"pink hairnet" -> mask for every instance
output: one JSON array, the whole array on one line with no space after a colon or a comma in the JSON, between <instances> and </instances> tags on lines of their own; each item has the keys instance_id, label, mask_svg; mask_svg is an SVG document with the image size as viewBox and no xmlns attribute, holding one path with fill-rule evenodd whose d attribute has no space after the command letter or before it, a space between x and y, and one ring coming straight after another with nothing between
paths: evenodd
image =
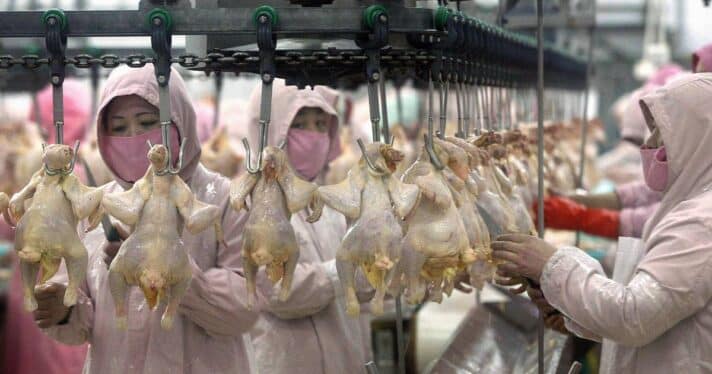
<instances>
[{"instance_id":1,"label":"pink hairnet","mask_svg":"<svg viewBox=\"0 0 712 374\"><path fill-rule=\"evenodd\" d=\"M90 122L90 98L87 87L76 80L68 78L63 82L64 124L64 144L72 145L77 140L83 140L86 133L86 129ZM37 94L37 102L41 119L41 127L49 136L48 143L55 143L55 128L53 118L52 86L48 85ZM38 120L35 116L36 111L33 105L30 111L29 116L30 120L37 122Z\"/></svg>"}]
</instances>

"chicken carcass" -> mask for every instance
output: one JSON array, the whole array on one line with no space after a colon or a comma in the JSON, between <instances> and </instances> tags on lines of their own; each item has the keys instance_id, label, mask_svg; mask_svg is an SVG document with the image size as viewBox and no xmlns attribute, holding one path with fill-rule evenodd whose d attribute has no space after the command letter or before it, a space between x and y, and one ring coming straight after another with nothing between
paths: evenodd
<instances>
[{"instance_id":1,"label":"chicken carcass","mask_svg":"<svg viewBox=\"0 0 712 374\"><path fill-rule=\"evenodd\" d=\"M237 173L240 165L242 161L242 157L237 154L231 145L226 126L221 128L212 135L202 146L201 157L201 161L208 169L218 173L228 178L234 177Z\"/></svg>"},{"instance_id":2,"label":"chicken carcass","mask_svg":"<svg viewBox=\"0 0 712 374\"><path fill-rule=\"evenodd\" d=\"M451 137L446 137L447 141L462 149L467 154L470 173L464 181L458 178L452 173L446 174L452 193L466 229L470 243L478 259L469 268L470 284L477 289L482 289L485 282L491 280L496 270L492 257L491 238L486 224L481 216L476 204L480 192L477 184L473 179L472 174L478 165L479 155L479 150L462 139Z\"/></svg>"},{"instance_id":3,"label":"chicken carcass","mask_svg":"<svg viewBox=\"0 0 712 374\"><path fill-rule=\"evenodd\" d=\"M314 212L309 218L310 223L317 220L325 204L345 215L349 224L349 228L336 255L336 266L346 297L347 313L352 316L359 315L359 302L356 295L355 282L356 270L360 268L376 292L371 302L371 312L376 315L383 314L383 302L387 289L396 271L395 265L400 259L403 236L400 221L411 212L419 197L419 189L414 185L405 185L393 176L398 163L402 161L404 154L388 145L380 143L373 143L365 146L365 153L349 173L347 179L339 184L319 187L314 195Z\"/></svg>"},{"instance_id":4,"label":"chicken carcass","mask_svg":"<svg viewBox=\"0 0 712 374\"><path fill-rule=\"evenodd\" d=\"M68 274L68 284L63 300L64 306L71 306L76 303L79 284L85 279L88 259L87 252L78 235L77 226L79 221L88 218L92 229L99 223L101 216L100 204L103 194L102 190L85 186L71 173L70 168L75 152L70 146L59 144L52 144L45 147L43 154L43 167L35 173L27 185L13 196L9 203L9 213L11 220L18 222L15 237L15 245L20 261L23 283L25 310L32 311L38 307L34 295L34 288L40 268L43 270L40 282L44 283L56 273L62 258L65 260Z\"/></svg>"},{"instance_id":5,"label":"chicken carcass","mask_svg":"<svg viewBox=\"0 0 712 374\"><path fill-rule=\"evenodd\" d=\"M181 238L183 226L192 234L197 234L212 224L215 228L217 241L223 244L219 207L198 201L180 176L171 174L158 175L154 171L164 169L168 161L167 151L163 144L152 145L147 154L151 164L145 175L128 190L104 195L102 206L107 213L123 223L134 228L130 236L123 242L109 268L109 286L115 305L117 327L125 329L127 321L127 299L129 287L135 285L140 287L150 308L154 310L164 299L167 304L161 320L161 327L170 330L180 302L191 280L192 274L187 250L183 246Z\"/></svg>"},{"instance_id":6,"label":"chicken carcass","mask_svg":"<svg viewBox=\"0 0 712 374\"><path fill-rule=\"evenodd\" d=\"M403 242L403 250L398 272L405 278L406 301L412 304L420 303L425 295L426 288L430 288L430 292L434 301L441 301L443 289L452 287L454 278L461 269L465 269L477 259L476 255L470 247L468 237L461 217L456 207L446 179L442 172L433 166L425 149L423 149L418 159L403 175L403 182L417 185L421 191L420 201L405 221L406 232ZM456 175L461 178L467 174L467 166L459 164L459 160L451 157L444 141L436 139L433 145L434 151L443 164L450 167ZM400 275L396 280L401 281Z\"/></svg>"},{"instance_id":7,"label":"chicken carcass","mask_svg":"<svg viewBox=\"0 0 712 374\"><path fill-rule=\"evenodd\" d=\"M500 235L508 233L517 233L518 229L515 215L511 206L507 198L505 197L496 174L495 166L493 166L490 154L485 150L478 147L478 164L477 169L472 171L471 175L478 187L479 194L476 204L481 215L487 226L491 237L495 238Z\"/></svg>"},{"instance_id":8,"label":"chicken carcass","mask_svg":"<svg viewBox=\"0 0 712 374\"><path fill-rule=\"evenodd\" d=\"M231 185L230 196L230 204L237 212L246 207L246 198L250 196L249 216L243 231L242 256L248 292L248 307L252 308L255 302L257 272L260 266L266 266L266 272L271 282L276 283L281 279L279 299L284 302L289 298L294 273L299 256L299 250L295 234L290 222L291 215L305 208L309 202L317 186L298 178L289 164L286 153L280 148L269 146L263 150L261 171L255 174L246 173L234 180Z\"/></svg>"},{"instance_id":9,"label":"chicken carcass","mask_svg":"<svg viewBox=\"0 0 712 374\"><path fill-rule=\"evenodd\" d=\"M515 186L509 176L515 174L512 170L508 162L508 158L507 151L504 146L498 145L491 145L490 151L496 165L494 168L494 174L501 188L503 195L508 201L514 215L517 225L517 232L532 235L536 235L536 231L531 216L530 210L525 203L519 194L515 193Z\"/></svg>"}]
</instances>

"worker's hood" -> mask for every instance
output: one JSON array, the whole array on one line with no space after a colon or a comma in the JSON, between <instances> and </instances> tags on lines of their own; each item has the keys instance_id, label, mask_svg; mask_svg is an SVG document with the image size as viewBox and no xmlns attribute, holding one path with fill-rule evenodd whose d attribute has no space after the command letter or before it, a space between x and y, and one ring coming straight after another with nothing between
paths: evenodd
<instances>
[{"instance_id":1,"label":"worker's hood","mask_svg":"<svg viewBox=\"0 0 712 374\"><path fill-rule=\"evenodd\" d=\"M712 112L707 108L712 100L712 73L702 73L683 77L643 97L639 104L643 110L648 112L647 124L651 132L656 126L659 130L666 150L669 168L668 184L661 202L661 206L650 220L644 238L661 219L680 203L696 198L712 186L712 164L709 157L709 151L712 144Z\"/></svg>"},{"instance_id":2,"label":"worker's hood","mask_svg":"<svg viewBox=\"0 0 712 374\"><path fill-rule=\"evenodd\" d=\"M107 157L103 148L101 139L105 134L103 127L105 111L113 99L122 96L136 95L142 98L155 107L159 107L158 85L155 78L153 65L149 64L141 68L131 68L123 66L114 70L105 83L97 111L97 134L100 153L106 163ZM171 112L171 120L178 130L179 140L185 139L185 144L182 167L179 174L184 181L188 181L199 163L201 150L196 128L196 114L184 82L177 70L172 69L169 84ZM116 179L125 189L131 184L118 177L111 165L107 161L107 165L114 175Z\"/></svg>"},{"instance_id":3,"label":"worker's hood","mask_svg":"<svg viewBox=\"0 0 712 374\"><path fill-rule=\"evenodd\" d=\"M327 158L327 164L339 156L341 152L340 140L338 134L338 118L335 107L339 97L338 92L327 87L317 86L312 89L308 88L301 90L294 86L286 86L284 80L275 79L273 83L273 90L271 110L271 120L268 130L268 145L277 146L286 140L289 129L293 120L301 108L318 108L329 114L331 119L328 133L331 140ZM259 122L262 84L261 83L254 89L247 108L247 138L250 144L253 160L257 160L257 151L259 147L259 140L260 126Z\"/></svg>"}]
</instances>

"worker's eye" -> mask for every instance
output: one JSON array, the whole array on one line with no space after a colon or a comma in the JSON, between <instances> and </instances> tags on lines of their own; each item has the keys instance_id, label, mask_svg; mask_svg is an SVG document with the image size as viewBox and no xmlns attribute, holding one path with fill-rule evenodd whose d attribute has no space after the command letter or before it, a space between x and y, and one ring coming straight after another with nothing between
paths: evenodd
<instances>
[{"instance_id":1,"label":"worker's eye","mask_svg":"<svg viewBox=\"0 0 712 374\"><path fill-rule=\"evenodd\" d=\"M142 127L147 128L153 127L159 122L156 120L143 120L145 121L141 121L140 124Z\"/></svg>"},{"instance_id":2,"label":"worker's eye","mask_svg":"<svg viewBox=\"0 0 712 374\"><path fill-rule=\"evenodd\" d=\"M328 129L328 124L325 122L327 121L317 121L316 126L318 131L321 132L326 132Z\"/></svg>"},{"instance_id":3,"label":"worker's eye","mask_svg":"<svg viewBox=\"0 0 712 374\"><path fill-rule=\"evenodd\" d=\"M304 124L301 122L294 121L291 126L293 128L299 129L303 129L304 128Z\"/></svg>"},{"instance_id":4,"label":"worker's eye","mask_svg":"<svg viewBox=\"0 0 712 374\"><path fill-rule=\"evenodd\" d=\"M112 125L110 129L111 133L114 134L120 134L126 132L128 128L126 125L120 124L116 124L118 125Z\"/></svg>"}]
</instances>

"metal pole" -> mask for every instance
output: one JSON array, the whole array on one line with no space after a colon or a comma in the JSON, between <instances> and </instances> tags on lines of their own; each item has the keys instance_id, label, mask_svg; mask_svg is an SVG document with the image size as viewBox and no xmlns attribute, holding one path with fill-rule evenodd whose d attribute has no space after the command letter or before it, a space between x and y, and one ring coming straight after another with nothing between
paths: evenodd
<instances>
[{"instance_id":1,"label":"metal pole","mask_svg":"<svg viewBox=\"0 0 712 374\"><path fill-rule=\"evenodd\" d=\"M214 80L215 88L215 95L214 114L213 119L212 128L215 129L219 126L220 120L220 107L222 94L223 80L223 76L221 72L216 71Z\"/></svg>"},{"instance_id":2,"label":"metal pole","mask_svg":"<svg viewBox=\"0 0 712 374\"><path fill-rule=\"evenodd\" d=\"M583 109L583 122L581 131L582 133L582 139L580 153L580 159L579 172L577 184L577 188L582 188L584 175L585 163L584 159L585 155L585 150L587 143L587 136L589 121L588 114L589 96L590 82L592 70L593 50L595 31L595 27L591 27L589 30L589 40L587 60L587 71L585 83L585 87Z\"/></svg>"},{"instance_id":3,"label":"metal pole","mask_svg":"<svg viewBox=\"0 0 712 374\"><path fill-rule=\"evenodd\" d=\"M537 136L538 174L538 206L537 212L538 234L540 238L544 238L544 172L543 168L544 164L544 129L543 125L544 87L544 64L543 41L543 0L536 0L537 16L537 48L538 56L537 69L538 73L537 86ZM544 329L543 314L540 313L540 319L537 331L538 365L538 374L544 374Z\"/></svg>"},{"instance_id":4,"label":"metal pole","mask_svg":"<svg viewBox=\"0 0 712 374\"><path fill-rule=\"evenodd\" d=\"M402 305L401 300L401 296L400 294L395 298L396 306L396 323L397 341L397 345L398 353L397 351L398 361L398 372L401 374L406 374L405 357L405 343L403 327Z\"/></svg>"}]
</instances>

